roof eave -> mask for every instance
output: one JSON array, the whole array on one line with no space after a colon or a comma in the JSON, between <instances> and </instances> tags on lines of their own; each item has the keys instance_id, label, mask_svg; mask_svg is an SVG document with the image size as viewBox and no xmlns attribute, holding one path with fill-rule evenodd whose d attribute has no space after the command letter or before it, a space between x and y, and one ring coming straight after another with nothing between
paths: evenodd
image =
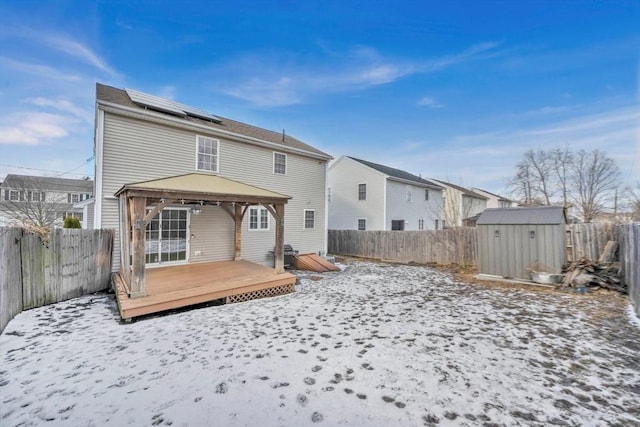
<instances>
[{"instance_id":1,"label":"roof eave","mask_svg":"<svg viewBox=\"0 0 640 427\"><path fill-rule=\"evenodd\" d=\"M104 111L127 116L127 113L157 120L159 122L169 122L179 127L190 129L197 129L211 134L225 136L231 139L239 140L248 143L276 149L279 151L290 152L326 161L331 161L333 157L325 153L315 153L297 148L279 144L216 128L214 128L190 122L186 122L166 115L149 110L129 107L114 103L97 99L96 102L98 108Z\"/></svg>"}]
</instances>

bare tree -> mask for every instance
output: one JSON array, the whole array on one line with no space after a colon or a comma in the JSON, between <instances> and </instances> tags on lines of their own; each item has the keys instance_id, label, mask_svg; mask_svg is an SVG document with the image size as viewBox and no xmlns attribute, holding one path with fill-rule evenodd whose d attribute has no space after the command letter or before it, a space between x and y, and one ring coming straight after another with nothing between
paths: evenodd
<instances>
[{"instance_id":1,"label":"bare tree","mask_svg":"<svg viewBox=\"0 0 640 427\"><path fill-rule=\"evenodd\" d=\"M524 155L522 160L516 164L514 176L507 182L507 186L510 190L510 195L515 198L519 199L520 204L528 206L533 205L547 205L551 204L552 190L552 166L551 157L549 153L542 150L528 150Z\"/></svg>"},{"instance_id":2,"label":"bare tree","mask_svg":"<svg viewBox=\"0 0 640 427\"><path fill-rule=\"evenodd\" d=\"M634 186L629 186L625 188L625 194L627 202L627 207L630 213L630 219L633 221L640 221L640 181Z\"/></svg>"},{"instance_id":3,"label":"bare tree","mask_svg":"<svg viewBox=\"0 0 640 427\"><path fill-rule=\"evenodd\" d=\"M1 208L5 217L7 217L12 225L24 227L36 233L46 235L49 229L53 227L59 219L61 214L69 206L66 194L51 192L43 192L44 185L39 185L39 180L31 178L28 182L20 179L13 180L11 188L5 189L5 200L2 201Z\"/></svg>"},{"instance_id":4,"label":"bare tree","mask_svg":"<svg viewBox=\"0 0 640 427\"><path fill-rule=\"evenodd\" d=\"M509 188L511 197L517 198L522 205L528 206L533 204L532 175L530 169L530 165L523 161L516 163L514 176L507 181L507 187Z\"/></svg>"},{"instance_id":5,"label":"bare tree","mask_svg":"<svg viewBox=\"0 0 640 427\"><path fill-rule=\"evenodd\" d=\"M581 212L584 222L591 222L597 214L603 212L607 204L613 199L620 180L620 171L614 160L599 150L588 152L581 149L575 156L570 175L571 191L572 197Z\"/></svg>"},{"instance_id":6,"label":"bare tree","mask_svg":"<svg viewBox=\"0 0 640 427\"><path fill-rule=\"evenodd\" d=\"M561 193L563 206L566 207L569 205L569 176L574 160L574 156L567 146L563 148L557 148L551 151L551 160L555 178L555 182Z\"/></svg>"}]
</instances>

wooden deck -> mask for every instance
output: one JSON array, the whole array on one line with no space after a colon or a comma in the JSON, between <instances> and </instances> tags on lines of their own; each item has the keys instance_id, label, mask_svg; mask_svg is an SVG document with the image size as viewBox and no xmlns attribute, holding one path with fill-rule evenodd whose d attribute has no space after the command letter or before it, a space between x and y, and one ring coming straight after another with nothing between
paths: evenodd
<instances>
[{"instance_id":1,"label":"wooden deck","mask_svg":"<svg viewBox=\"0 0 640 427\"><path fill-rule=\"evenodd\" d=\"M210 262L153 268L147 268L146 273L146 285L147 297L132 299L127 295L119 275L115 272L113 281L121 317L125 319L225 298L229 303L293 292L296 276L287 272L276 274L274 269L243 260L239 261Z\"/></svg>"}]
</instances>

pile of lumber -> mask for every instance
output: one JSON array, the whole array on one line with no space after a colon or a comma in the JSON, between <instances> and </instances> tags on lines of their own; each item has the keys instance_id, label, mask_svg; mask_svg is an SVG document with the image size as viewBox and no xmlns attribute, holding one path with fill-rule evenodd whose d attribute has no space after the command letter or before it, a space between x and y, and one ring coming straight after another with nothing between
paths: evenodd
<instances>
[{"instance_id":1,"label":"pile of lumber","mask_svg":"<svg viewBox=\"0 0 640 427\"><path fill-rule=\"evenodd\" d=\"M566 269L563 285L579 288L603 288L620 292L626 294L628 291L626 284L622 282L620 271L620 262L614 262L616 257L617 247L617 243L613 241L609 241L598 261L594 261L584 258L572 262Z\"/></svg>"}]
</instances>

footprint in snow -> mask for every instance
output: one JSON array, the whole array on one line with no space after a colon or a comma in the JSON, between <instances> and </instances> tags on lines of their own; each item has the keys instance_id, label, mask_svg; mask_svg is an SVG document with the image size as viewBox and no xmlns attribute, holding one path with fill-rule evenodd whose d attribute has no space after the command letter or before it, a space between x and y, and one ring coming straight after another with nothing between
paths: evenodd
<instances>
[{"instance_id":1,"label":"footprint in snow","mask_svg":"<svg viewBox=\"0 0 640 427\"><path fill-rule=\"evenodd\" d=\"M228 391L228 387L226 383L222 382L216 386L215 393L219 394L223 394L227 392Z\"/></svg>"}]
</instances>

